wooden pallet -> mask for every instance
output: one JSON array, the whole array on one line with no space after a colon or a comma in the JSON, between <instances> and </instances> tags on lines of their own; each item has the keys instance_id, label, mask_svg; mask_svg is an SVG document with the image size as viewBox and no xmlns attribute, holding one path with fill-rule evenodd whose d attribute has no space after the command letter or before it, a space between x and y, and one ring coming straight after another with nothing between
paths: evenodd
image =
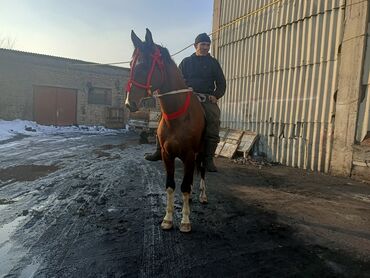
<instances>
[{"instance_id":1,"label":"wooden pallet","mask_svg":"<svg viewBox=\"0 0 370 278\"><path fill-rule=\"evenodd\" d=\"M220 156L230 158L232 158L237 151L242 152L245 158L251 149L257 138L257 133L250 131L246 131L231 129L221 129L219 135L220 133L220 141L215 152L216 157Z\"/></svg>"}]
</instances>

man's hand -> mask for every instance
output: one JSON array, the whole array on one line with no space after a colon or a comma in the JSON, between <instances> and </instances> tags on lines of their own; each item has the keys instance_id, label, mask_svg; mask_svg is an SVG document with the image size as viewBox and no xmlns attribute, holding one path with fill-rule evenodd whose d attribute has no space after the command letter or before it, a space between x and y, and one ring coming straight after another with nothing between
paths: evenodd
<instances>
[{"instance_id":1,"label":"man's hand","mask_svg":"<svg viewBox=\"0 0 370 278\"><path fill-rule=\"evenodd\" d=\"M211 95L209 95L209 101L212 103L217 103L218 101L216 97Z\"/></svg>"}]
</instances>

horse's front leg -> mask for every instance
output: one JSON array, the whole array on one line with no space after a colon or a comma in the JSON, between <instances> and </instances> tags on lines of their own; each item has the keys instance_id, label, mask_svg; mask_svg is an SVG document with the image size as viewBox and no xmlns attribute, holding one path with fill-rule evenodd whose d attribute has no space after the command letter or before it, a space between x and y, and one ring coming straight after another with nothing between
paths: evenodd
<instances>
[{"instance_id":1,"label":"horse's front leg","mask_svg":"<svg viewBox=\"0 0 370 278\"><path fill-rule=\"evenodd\" d=\"M190 200L191 186L193 182L193 178L195 165L195 156L189 155L187 159L184 162L184 174L183 181L181 186L181 190L183 194L183 201L182 218L180 227L180 231L186 233L191 231L190 214Z\"/></svg>"},{"instance_id":2,"label":"horse's front leg","mask_svg":"<svg viewBox=\"0 0 370 278\"><path fill-rule=\"evenodd\" d=\"M173 226L174 201L175 182L174 179L174 166L175 164L174 159L170 158L162 151L162 156L165 166L167 175L166 180L166 186L167 200L166 213L164 218L161 224L161 228L164 230L168 230L172 228Z\"/></svg>"}]
</instances>

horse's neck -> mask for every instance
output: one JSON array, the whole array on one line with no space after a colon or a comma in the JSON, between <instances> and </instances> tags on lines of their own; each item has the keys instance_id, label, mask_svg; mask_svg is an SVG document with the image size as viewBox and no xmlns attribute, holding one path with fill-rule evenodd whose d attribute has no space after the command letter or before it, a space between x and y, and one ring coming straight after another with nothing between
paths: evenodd
<instances>
[{"instance_id":1,"label":"horse's neck","mask_svg":"<svg viewBox=\"0 0 370 278\"><path fill-rule=\"evenodd\" d=\"M175 64L167 68L166 69L165 77L165 81L161 91L164 94L178 90L187 88L186 84L182 76L180 71ZM184 103L185 96L184 92L179 94L175 94L163 97L160 98L160 103L162 110L167 113L171 113L177 111Z\"/></svg>"},{"instance_id":2,"label":"horse's neck","mask_svg":"<svg viewBox=\"0 0 370 278\"><path fill-rule=\"evenodd\" d=\"M186 84L182 76L180 71L175 64L166 67L165 71L165 80L163 88L161 91L164 93L173 91L181 89L187 88Z\"/></svg>"}]
</instances>

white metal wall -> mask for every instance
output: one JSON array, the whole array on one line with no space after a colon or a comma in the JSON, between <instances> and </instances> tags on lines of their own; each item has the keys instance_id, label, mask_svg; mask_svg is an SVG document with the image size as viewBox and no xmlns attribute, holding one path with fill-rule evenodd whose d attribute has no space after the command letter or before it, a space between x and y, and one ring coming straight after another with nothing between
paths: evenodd
<instances>
[{"instance_id":1,"label":"white metal wall","mask_svg":"<svg viewBox=\"0 0 370 278\"><path fill-rule=\"evenodd\" d=\"M334 99L337 86L338 66L337 57L341 41L344 17L345 0L283 0L226 28L222 29L227 24L245 15L271 4L274 0L221 0L219 19L214 18L214 26L221 28L216 45L215 53L224 71L228 83L226 93L219 103L222 112L221 125L225 127L255 131L260 135L259 152L265 153L268 158L286 165L325 172L329 171L329 166L333 127L332 117L335 107Z\"/></svg>"}]
</instances>

